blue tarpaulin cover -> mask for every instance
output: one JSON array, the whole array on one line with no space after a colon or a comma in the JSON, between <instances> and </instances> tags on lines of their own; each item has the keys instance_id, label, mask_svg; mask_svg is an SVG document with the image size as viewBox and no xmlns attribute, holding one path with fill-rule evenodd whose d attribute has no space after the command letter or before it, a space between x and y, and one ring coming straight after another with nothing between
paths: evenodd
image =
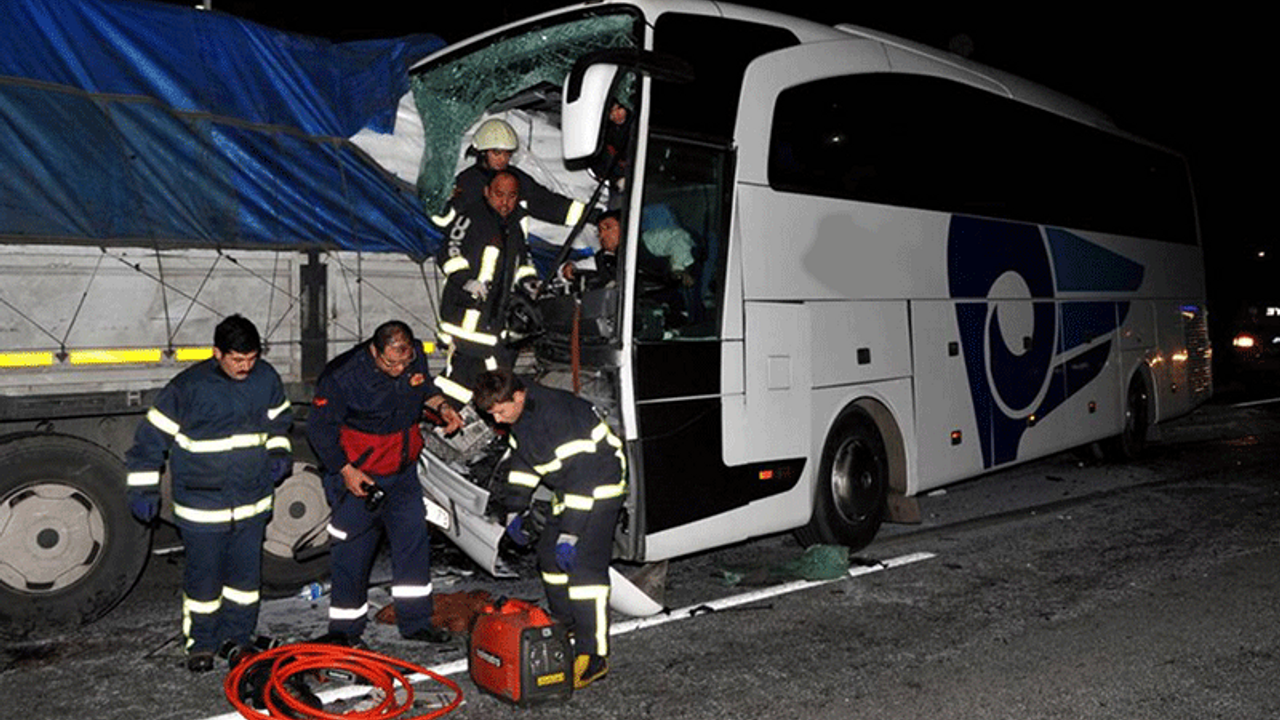
<instances>
[{"instance_id":1,"label":"blue tarpaulin cover","mask_svg":"<svg viewBox=\"0 0 1280 720\"><path fill-rule=\"evenodd\" d=\"M444 44L431 34L343 44L274 30L220 13L130 0L3 0L0 4L0 242L40 242L193 247L335 247L352 250L405 252L419 259L433 253L440 237L412 188L392 177L346 139L363 128L389 132L399 98L408 90L407 67Z\"/></svg>"}]
</instances>

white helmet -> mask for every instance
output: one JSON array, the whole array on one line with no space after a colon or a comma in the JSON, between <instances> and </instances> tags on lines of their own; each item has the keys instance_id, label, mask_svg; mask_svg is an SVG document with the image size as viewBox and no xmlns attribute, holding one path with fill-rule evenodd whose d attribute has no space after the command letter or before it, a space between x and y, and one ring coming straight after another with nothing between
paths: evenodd
<instances>
[{"instance_id":1,"label":"white helmet","mask_svg":"<svg viewBox=\"0 0 1280 720\"><path fill-rule=\"evenodd\" d=\"M493 118L483 122L475 132L472 145L477 151L498 150L514 151L518 149L518 138L512 126L505 121L497 118Z\"/></svg>"}]
</instances>

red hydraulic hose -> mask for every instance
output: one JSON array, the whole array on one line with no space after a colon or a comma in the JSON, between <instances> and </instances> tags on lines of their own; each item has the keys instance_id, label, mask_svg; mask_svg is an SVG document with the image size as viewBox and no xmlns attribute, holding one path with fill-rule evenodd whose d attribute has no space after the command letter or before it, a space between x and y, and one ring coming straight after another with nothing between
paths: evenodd
<instances>
[{"instance_id":1,"label":"red hydraulic hose","mask_svg":"<svg viewBox=\"0 0 1280 720\"><path fill-rule=\"evenodd\" d=\"M371 651L326 644L303 643L282 646L250 656L235 666L227 675L224 682L224 691L229 701L242 716L251 720L266 720L289 717L323 720L377 720L395 718L413 707L414 691L405 673L420 673L453 690L454 698L447 706L413 717L426 719L441 717L458 707L463 699L461 689L455 682L423 667ZM286 682L293 676L320 670L334 670L343 671L382 691L385 698L378 705L367 710L337 714L311 707L294 697L287 688ZM250 669L264 663L271 663L270 677L262 691L267 713L256 710L240 698L239 688L241 681ZM396 689L404 689L404 702L396 702Z\"/></svg>"}]
</instances>

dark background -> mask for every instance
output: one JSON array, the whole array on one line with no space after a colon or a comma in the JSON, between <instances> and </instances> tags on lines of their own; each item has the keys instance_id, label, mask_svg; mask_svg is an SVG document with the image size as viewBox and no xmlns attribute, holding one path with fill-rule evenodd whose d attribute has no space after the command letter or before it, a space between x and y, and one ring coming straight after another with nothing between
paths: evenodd
<instances>
[{"instance_id":1,"label":"dark background","mask_svg":"<svg viewBox=\"0 0 1280 720\"><path fill-rule=\"evenodd\" d=\"M1208 268L1211 321L1217 347L1223 350L1231 321L1242 300L1271 292L1280 297L1269 270L1273 262L1260 259L1258 252L1273 249L1274 236L1267 219L1278 156L1271 99L1276 83L1275 61L1263 56L1272 32L1260 15L1197 5L1195 12L1139 11L1113 5L1024 5L1020 11L983 7L941 8L905 3L846 3L812 0L746 0L740 4L769 8L828 24L851 23L964 54L972 60L1025 77L1089 103L1109 114L1122 129L1179 151L1188 158L1198 198L1202 234ZM378 1L323 7L291 0L213 0L214 9L275 27L341 41L427 32L452 42L505 23L569 4L564 0L501 0L485 3L410 3Z\"/></svg>"}]
</instances>

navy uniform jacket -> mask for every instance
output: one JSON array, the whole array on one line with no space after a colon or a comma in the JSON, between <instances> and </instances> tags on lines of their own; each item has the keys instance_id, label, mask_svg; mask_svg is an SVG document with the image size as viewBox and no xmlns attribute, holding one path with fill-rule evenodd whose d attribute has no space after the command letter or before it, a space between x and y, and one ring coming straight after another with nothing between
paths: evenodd
<instances>
[{"instance_id":1,"label":"navy uniform jacket","mask_svg":"<svg viewBox=\"0 0 1280 720\"><path fill-rule=\"evenodd\" d=\"M129 489L158 492L160 471L167 457L173 482L175 517L180 521L205 525L246 519L270 512L273 489L268 453L287 455L292 451L288 434L293 415L277 371L267 362L259 358L245 380L233 380L211 358L182 371L161 390L154 404L136 430L134 443L126 455Z\"/></svg>"},{"instance_id":2,"label":"navy uniform jacket","mask_svg":"<svg viewBox=\"0 0 1280 720\"><path fill-rule=\"evenodd\" d=\"M332 359L320 376L307 425L308 439L326 469L334 474L349 462L372 475L393 475L417 461L423 443L419 428L425 399L438 393L420 346L414 359L399 377L393 378L379 370L369 349L371 343L365 342Z\"/></svg>"},{"instance_id":3,"label":"navy uniform jacket","mask_svg":"<svg viewBox=\"0 0 1280 720\"><path fill-rule=\"evenodd\" d=\"M492 347L500 341L505 320L501 311L506 297L516 283L526 278L537 278L537 271L530 262L522 222L525 216L523 208L518 207L504 220L486 202L482 201L465 208L447 228L445 241L437 260L446 277L441 299L440 330L448 343L456 338ZM487 297L482 299L474 296L464 288L471 279L484 283L488 289Z\"/></svg>"},{"instance_id":4,"label":"navy uniform jacket","mask_svg":"<svg viewBox=\"0 0 1280 720\"><path fill-rule=\"evenodd\" d=\"M526 389L525 405L520 417L510 429L508 440L512 450L505 501L508 508L513 510L527 505L535 487L541 483L554 493L553 514L560 516L560 532L581 535L596 501L622 497L626 492L624 455L621 442L597 415L590 403L568 392L531 384Z\"/></svg>"}]
</instances>

